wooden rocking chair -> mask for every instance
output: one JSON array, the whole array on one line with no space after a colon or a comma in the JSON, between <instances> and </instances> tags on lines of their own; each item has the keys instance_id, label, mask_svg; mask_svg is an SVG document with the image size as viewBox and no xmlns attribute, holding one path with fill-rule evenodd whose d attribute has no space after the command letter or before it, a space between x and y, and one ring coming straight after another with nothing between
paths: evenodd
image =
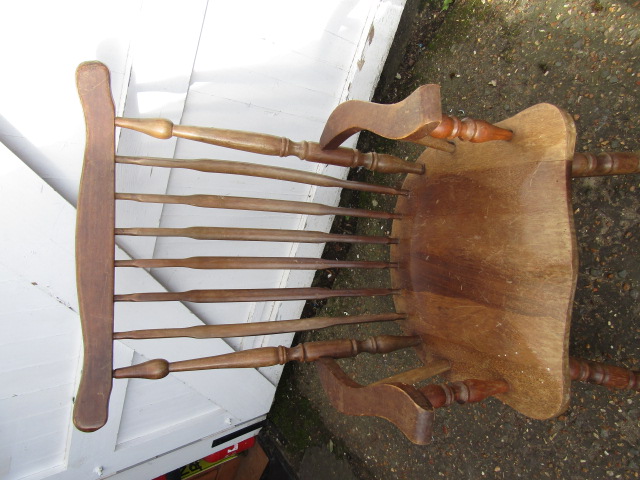
<instances>
[{"instance_id":1,"label":"wooden rocking chair","mask_svg":"<svg viewBox=\"0 0 640 480\"><path fill-rule=\"evenodd\" d=\"M633 154L573 155L575 132L572 120L557 107L542 103L494 126L486 122L442 116L437 85L423 86L398 105L382 105L353 101L341 105L331 115L319 144L245 132L175 125L167 120L115 118L107 67L95 61L79 66L76 78L87 124L87 140L78 207L77 240L77 283L85 349L82 377L74 409L74 424L82 431L94 431L106 424L112 378L161 378L172 372L217 368L254 368L294 361L317 361L320 377L332 403L343 413L381 416L396 424L411 441L422 444L430 442L434 408L457 403L474 402L493 394L525 415L540 419L556 416L567 407L570 379L586 380L612 387L638 389L637 372L568 358L567 341L577 262L569 196L570 176L639 172L640 161ZM114 302L252 302L393 294L396 313L230 325L114 332ZM398 199L395 213L335 207L311 203L204 195L189 196L115 193L115 163L199 170L205 172L252 176L395 195ZM317 288L207 290L149 293L114 293L114 269L128 267L148 268L263 269L391 268L393 288L336 290ZM115 228L115 201L187 204L202 207L394 219L392 236L349 236L306 231L201 227L178 229L154 228ZM113 340L188 336L198 338L246 336L308 330L342 324L397 320L407 336L382 336L360 341L350 339L247 350L219 356L174 362L159 359L113 370ZM115 235L184 236L206 240L378 243L391 246L391 262L352 262L305 258L223 257L114 260ZM159 138L179 137L255 153L284 156L343 166L362 166L376 171L408 174L401 190L288 169L216 160L187 160L115 156L114 128L128 128ZM354 356L361 352L382 353L414 346L425 366L363 387L347 377L333 359ZM416 142L429 147L415 164L394 157L337 147L350 135L364 128L393 139ZM444 372L451 383L417 388L412 384Z\"/></svg>"}]
</instances>

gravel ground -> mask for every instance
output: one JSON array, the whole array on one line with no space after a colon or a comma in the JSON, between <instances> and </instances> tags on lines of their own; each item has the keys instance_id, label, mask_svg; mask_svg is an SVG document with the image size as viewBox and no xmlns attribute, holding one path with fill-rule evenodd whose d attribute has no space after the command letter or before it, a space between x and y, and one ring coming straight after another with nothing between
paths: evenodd
<instances>
[{"instance_id":1,"label":"gravel ground","mask_svg":"<svg viewBox=\"0 0 640 480\"><path fill-rule=\"evenodd\" d=\"M374 99L384 104L399 101L424 82L441 84L444 110L455 115L498 121L536 103L550 102L572 113L578 130L577 151L640 150L640 128L632 115L638 109L640 78L640 2L636 1L457 1L443 11L441 1L413 2L407 9L406 48L396 49ZM299 478L376 479L449 478L551 478L574 479L638 478L640 460L640 402L637 394L612 392L596 386L573 384L571 407L557 419L541 422L526 418L495 400L437 410L433 444L426 446L413 445L389 423L380 419L344 416L335 412L322 392L313 365L288 365L263 436L268 448L278 452ZM573 180L573 203L580 258L580 270L572 320L570 354L640 369L640 175ZM344 369L363 384L420 364L411 350L383 356L362 355L355 360L341 361ZM324 315L384 312L394 309L390 299L342 299L309 306L309 313ZM386 286L390 279L382 272L344 271L318 275L317 284L333 283L334 287ZM300 336L302 341L399 332L394 323L359 327L344 327ZM386 142L363 133L359 147L415 159L421 151L415 145ZM367 246L343 250L327 247L326 257L386 259L386 250ZM394 200L376 195L344 193L343 204L392 209ZM336 231L367 233L387 231L390 225L380 222L356 222L351 219L335 224ZM355 173L360 178L398 186L401 177Z\"/></svg>"}]
</instances>

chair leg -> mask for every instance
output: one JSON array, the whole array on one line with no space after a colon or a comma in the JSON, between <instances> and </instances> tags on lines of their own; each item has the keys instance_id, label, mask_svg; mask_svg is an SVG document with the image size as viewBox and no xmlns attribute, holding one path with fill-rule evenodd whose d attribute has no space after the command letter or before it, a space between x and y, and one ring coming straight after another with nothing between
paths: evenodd
<instances>
[{"instance_id":1,"label":"chair leg","mask_svg":"<svg viewBox=\"0 0 640 480\"><path fill-rule=\"evenodd\" d=\"M613 152L609 153L601 153L597 155L590 153L575 153L572 163L572 177L595 176L614 175L640 173L640 154L633 152Z\"/></svg>"},{"instance_id":2,"label":"chair leg","mask_svg":"<svg viewBox=\"0 0 640 480\"><path fill-rule=\"evenodd\" d=\"M401 430L411 442L422 445L428 444L431 440L434 409L448 406L454 402L462 404L479 402L490 396L509 391L509 385L503 380L486 381L473 379L441 385L433 384L418 389L401 381L411 382L426 379L429 373L438 374L449 369L449 362L440 362L417 369L364 386L359 384L346 375L333 358L321 358L316 363L322 385L332 405L341 413L362 416L373 416L385 418Z\"/></svg>"},{"instance_id":3,"label":"chair leg","mask_svg":"<svg viewBox=\"0 0 640 480\"><path fill-rule=\"evenodd\" d=\"M585 360L571 357L570 360L570 374L572 380L582 381L592 383L614 389L624 389L640 391L640 372L615 366Z\"/></svg>"},{"instance_id":4,"label":"chair leg","mask_svg":"<svg viewBox=\"0 0 640 480\"><path fill-rule=\"evenodd\" d=\"M455 382L448 384L433 384L420 388L419 391L425 395L434 408L439 408L451 405L454 401L460 404L475 403L482 401L491 396L501 393L505 393L509 390L509 386L507 382L503 380L486 381L482 380L469 379L463 381Z\"/></svg>"}]
</instances>

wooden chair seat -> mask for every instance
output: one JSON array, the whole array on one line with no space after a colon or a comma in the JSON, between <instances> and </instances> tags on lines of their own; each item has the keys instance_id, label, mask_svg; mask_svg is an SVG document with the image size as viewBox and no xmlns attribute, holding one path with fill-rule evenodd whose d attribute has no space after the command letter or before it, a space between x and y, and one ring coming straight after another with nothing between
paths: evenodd
<instances>
[{"instance_id":1,"label":"wooden chair seat","mask_svg":"<svg viewBox=\"0 0 640 480\"><path fill-rule=\"evenodd\" d=\"M400 242L392 247L392 260L401 266L392 272L394 288L403 288L403 295L394 297L397 311L408 313L407 320L401 323L408 334L419 334L423 340L422 359L447 358L453 363L448 376L451 380L479 379L486 380L503 379L509 383L510 390L500 396L502 400L529 417L543 419L558 415L566 408L569 396L568 343L570 315L577 274L577 261L570 195L570 161L574 155L575 131L572 121L561 109L542 103L496 125L513 131L512 141L474 144L457 140L454 154L428 148L418 161L425 164L426 176L408 176L403 185L412 195L398 199L397 211L413 222L395 221L392 234Z\"/></svg>"},{"instance_id":2,"label":"wooden chair seat","mask_svg":"<svg viewBox=\"0 0 640 480\"><path fill-rule=\"evenodd\" d=\"M575 132L572 120L559 108L542 103L494 126L485 122L442 115L437 85L422 86L402 103L387 106L355 101L341 104L330 117L319 143L299 142L268 135L212 128L176 125L165 119L116 118L105 65L90 61L78 67L77 81L87 126L87 141L78 205L77 236L77 285L84 341L84 365L74 408L74 423L82 431L94 431L106 424L112 379L133 378L158 379L175 372L220 368L255 368L293 361L316 361L331 403L347 414L380 416L394 422L415 444L430 442L434 409L457 403L477 402L493 394L527 416L542 419L558 415L567 407L570 379L586 380L612 387L638 389L638 372L568 358L567 349L571 307L576 280L577 261L569 189L571 176L640 172L640 161L635 154L574 155ZM381 295L393 295L397 311L379 314L230 325L206 325L184 328L160 328L114 332L114 302L255 302ZM245 175L392 195L398 199L395 212L335 207L316 203L214 195L169 195L115 192L115 164L191 169L212 174ZM391 271L392 287L347 289L305 288L219 289L153 292L114 292L114 271L119 268L162 268L166 267L206 269L268 269L385 268ZM189 205L201 208L234 209L315 215L343 215L394 220L391 236L340 235L314 231L190 226L185 228L116 227L115 203L121 201ZM113 369L113 341L125 339L139 340L176 337L217 338L297 332L338 324L398 321L407 335L341 340L239 351L215 356L170 362L162 358ZM113 259L116 236L186 236L197 240L372 243L391 245L391 261L335 261L312 258L264 257L214 257ZM162 139L177 137L264 155L295 156L303 160L408 175L400 189L283 168L211 159L168 159L115 155L114 138L117 126ZM334 359L354 356L362 352L383 353L415 346L425 366L362 387L345 376ZM429 146L415 164L396 157L338 147L344 139L363 128L390 138ZM437 374L445 374L450 383L413 386Z\"/></svg>"}]
</instances>

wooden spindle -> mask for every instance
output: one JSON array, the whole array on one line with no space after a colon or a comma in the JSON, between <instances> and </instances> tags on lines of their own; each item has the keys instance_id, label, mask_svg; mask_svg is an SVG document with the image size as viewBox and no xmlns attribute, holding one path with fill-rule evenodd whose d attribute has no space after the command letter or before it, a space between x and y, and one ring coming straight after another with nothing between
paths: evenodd
<instances>
[{"instance_id":1,"label":"wooden spindle","mask_svg":"<svg viewBox=\"0 0 640 480\"><path fill-rule=\"evenodd\" d=\"M286 288L264 289L234 289L212 290L194 290L179 292L157 292L124 294L114 295L114 301L131 302L178 301L185 301L198 303L231 302L285 301L300 300L314 300L338 297L383 296L401 293L396 289L350 289L334 290L327 288L312 287L308 288Z\"/></svg>"},{"instance_id":2,"label":"wooden spindle","mask_svg":"<svg viewBox=\"0 0 640 480\"><path fill-rule=\"evenodd\" d=\"M640 391L640 372L620 367L585 360L577 358L571 357L569 361L571 380L582 381L604 386L613 389L624 389Z\"/></svg>"},{"instance_id":3,"label":"wooden spindle","mask_svg":"<svg viewBox=\"0 0 640 480\"><path fill-rule=\"evenodd\" d=\"M640 173L640 155L636 152L611 152L609 153L601 153L597 155L592 153L578 153L574 155L571 167L571 173L573 177L615 175Z\"/></svg>"},{"instance_id":4,"label":"wooden spindle","mask_svg":"<svg viewBox=\"0 0 640 480\"><path fill-rule=\"evenodd\" d=\"M429 133L433 138L448 139L459 138L474 143L480 143L488 141L501 140L508 141L513 137L513 133L509 130L497 127L485 121L469 118L465 118L461 120L458 117L443 115L441 123Z\"/></svg>"},{"instance_id":5,"label":"wooden spindle","mask_svg":"<svg viewBox=\"0 0 640 480\"><path fill-rule=\"evenodd\" d=\"M163 359L157 359L135 365L114 370L113 374L114 378L136 378L159 379L173 372L181 372L198 370L228 368L257 368L283 364L290 361L311 362L323 357L338 358L352 357L364 352L371 353L387 353L400 349L417 345L421 341L419 336L400 336L382 335L361 340L346 339L303 343L290 348L281 346L277 347L265 347L209 357L175 362L169 362Z\"/></svg>"},{"instance_id":6,"label":"wooden spindle","mask_svg":"<svg viewBox=\"0 0 640 480\"><path fill-rule=\"evenodd\" d=\"M408 195L408 191L385 186L355 181L345 180L311 172L307 172L286 168L241 162L207 159L170 159L146 157L116 156L116 163L144 166L190 169L203 172L239 175L266 178L327 187L332 187L394 195Z\"/></svg>"},{"instance_id":7,"label":"wooden spindle","mask_svg":"<svg viewBox=\"0 0 640 480\"><path fill-rule=\"evenodd\" d=\"M337 242L355 244L398 244L398 238L383 236L368 236L333 234L317 231L265 229L209 227L165 228L137 228L115 228L115 235L142 236L184 237L202 240L249 241L285 242L316 243Z\"/></svg>"},{"instance_id":8,"label":"wooden spindle","mask_svg":"<svg viewBox=\"0 0 640 480\"><path fill-rule=\"evenodd\" d=\"M460 404L471 403L475 403L483 400L490 396L506 392L510 389L508 383L502 380L485 381L481 380L470 379L460 382L455 382L447 384L434 384L419 388L419 391L425 395L434 408L439 408L451 405L454 401Z\"/></svg>"},{"instance_id":9,"label":"wooden spindle","mask_svg":"<svg viewBox=\"0 0 640 480\"><path fill-rule=\"evenodd\" d=\"M116 200L125 200L150 203L179 204L208 208L261 211L314 215L338 215L380 219L394 219L401 218L401 214L352 208L338 207L309 202L302 202L282 200L210 195L189 195L185 196L177 195L143 194L131 193L115 193Z\"/></svg>"},{"instance_id":10,"label":"wooden spindle","mask_svg":"<svg viewBox=\"0 0 640 480\"><path fill-rule=\"evenodd\" d=\"M341 325L401 320L407 317L403 315L394 313L380 314L334 317L315 317L303 319L237 324L205 325L190 327L154 329L147 329L119 332L115 332L113 336L114 340L129 339L142 339L186 337L199 339L212 338L242 337L247 336L264 335L315 330Z\"/></svg>"},{"instance_id":11,"label":"wooden spindle","mask_svg":"<svg viewBox=\"0 0 640 480\"><path fill-rule=\"evenodd\" d=\"M303 160L346 167L363 167L370 170L385 173L424 173L424 165L410 163L388 154L365 153L349 148L340 148L329 150L323 150L316 142L294 142L287 138L257 133L214 128L176 125L166 119L137 119L116 117L115 125L121 127L135 130L160 139L167 139L173 136L248 152L281 157L295 156Z\"/></svg>"},{"instance_id":12,"label":"wooden spindle","mask_svg":"<svg viewBox=\"0 0 640 480\"><path fill-rule=\"evenodd\" d=\"M337 268L353 268L372 269L397 268L397 263L378 261L353 261L331 260L316 258L279 257L192 257L188 258L166 259L147 259L115 260L115 267L163 268L168 267L177 267L197 269L274 269L297 270L313 270Z\"/></svg>"}]
</instances>

